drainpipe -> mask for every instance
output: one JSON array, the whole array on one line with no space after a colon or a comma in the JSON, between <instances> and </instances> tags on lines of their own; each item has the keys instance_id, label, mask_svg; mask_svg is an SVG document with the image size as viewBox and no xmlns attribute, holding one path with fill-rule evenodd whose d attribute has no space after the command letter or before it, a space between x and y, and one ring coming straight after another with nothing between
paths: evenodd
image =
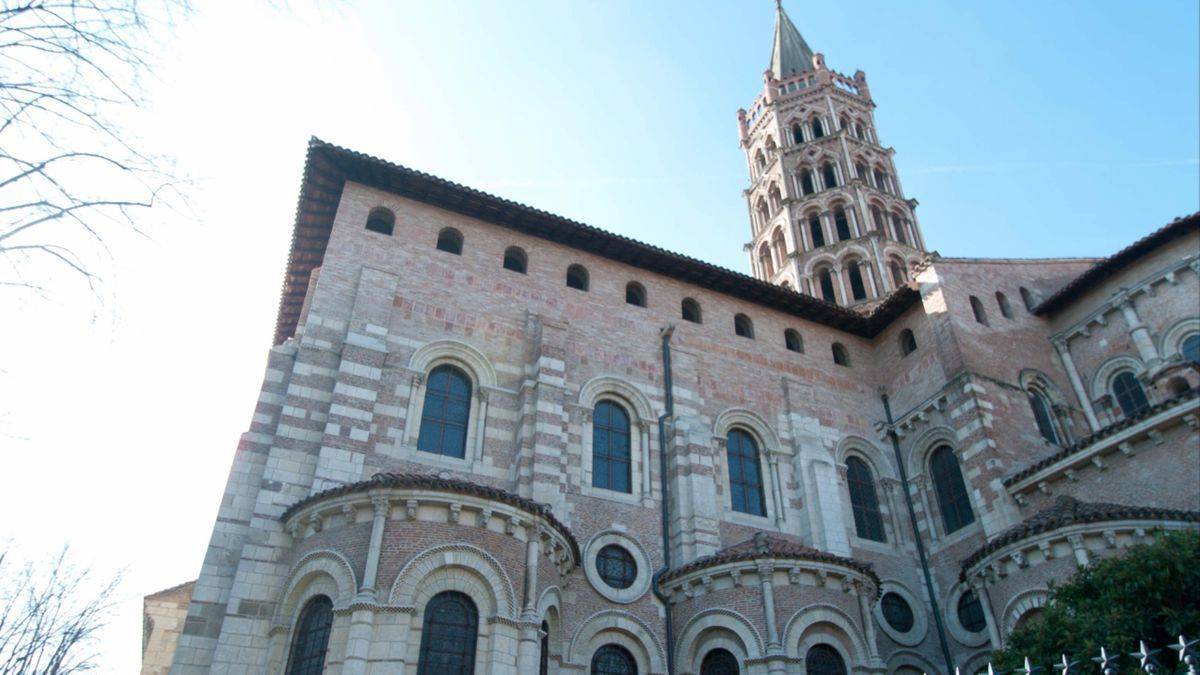
<instances>
[{"instance_id":1,"label":"drainpipe","mask_svg":"<svg viewBox=\"0 0 1200 675\"><path fill-rule=\"evenodd\" d=\"M942 653L948 673L956 672L950 653L943 623L936 598L934 587L923 541L919 532L913 501L909 489L907 473L900 449L899 440L893 425L893 419L887 394L881 390L880 394L887 421L887 432L893 449L912 529L923 574Z\"/></svg>"},{"instance_id":2,"label":"drainpipe","mask_svg":"<svg viewBox=\"0 0 1200 675\"><path fill-rule=\"evenodd\" d=\"M671 364L670 341L673 331L673 325L668 325L660 331L664 382L664 413L658 418L660 490L661 496L661 526L663 567L653 574L652 589L655 596L664 605L664 621L667 667L667 675L675 675L672 612L667 596L660 587L659 579L671 568L668 495L667 420L673 418L673 390Z\"/></svg>"}]
</instances>

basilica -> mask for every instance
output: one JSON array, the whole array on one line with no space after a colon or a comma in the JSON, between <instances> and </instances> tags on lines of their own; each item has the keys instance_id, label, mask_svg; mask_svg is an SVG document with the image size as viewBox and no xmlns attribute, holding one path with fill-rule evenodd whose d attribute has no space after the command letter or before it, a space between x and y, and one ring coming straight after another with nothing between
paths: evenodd
<instances>
[{"instance_id":1,"label":"basilica","mask_svg":"<svg viewBox=\"0 0 1200 675\"><path fill-rule=\"evenodd\" d=\"M876 105L865 74L836 72L779 8L760 94L736 118L748 169L748 276L314 138L309 143L275 334L256 407L238 446L197 580L146 597L142 673L687 675L976 672L1015 626L1038 619L1051 582L1166 531L1200 527L1200 214L1142 225L1147 235L1103 259L977 259L933 254L873 114Z\"/></svg>"}]
</instances>

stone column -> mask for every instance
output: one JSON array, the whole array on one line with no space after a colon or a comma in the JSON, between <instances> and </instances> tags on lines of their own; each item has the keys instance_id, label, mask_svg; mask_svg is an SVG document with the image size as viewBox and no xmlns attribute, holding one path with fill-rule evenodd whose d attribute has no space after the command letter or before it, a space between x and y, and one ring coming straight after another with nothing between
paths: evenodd
<instances>
[{"instance_id":1,"label":"stone column","mask_svg":"<svg viewBox=\"0 0 1200 675\"><path fill-rule=\"evenodd\" d=\"M1114 298L1113 303L1121 310L1129 329L1129 333L1140 357L1148 370L1153 369L1160 360L1159 354L1147 326L1141 320L1133 303L1132 297L1125 291Z\"/></svg>"},{"instance_id":2,"label":"stone column","mask_svg":"<svg viewBox=\"0 0 1200 675\"><path fill-rule=\"evenodd\" d=\"M773 501L775 505L775 521L776 527L782 529L786 520L785 515L785 501L782 489L777 455L768 449L767 455L768 467L773 495Z\"/></svg>"},{"instance_id":3,"label":"stone column","mask_svg":"<svg viewBox=\"0 0 1200 675\"><path fill-rule=\"evenodd\" d=\"M776 617L772 578L774 573L774 564L767 562L759 562L757 566L763 603L763 609L766 622L768 642L767 647L768 670L771 675L783 675L786 671L783 646L779 635Z\"/></svg>"},{"instance_id":4,"label":"stone column","mask_svg":"<svg viewBox=\"0 0 1200 675\"><path fill-rule=\"evenodd\" d=\"M897 497L899 481L891 478L881 478L880 483L883 489L889 510L890 520L892 525L894 536L894 543L901 546L905 540L904 533L904 526L901 519L900 509Z\"/></svg>"},{"instance_id":5,"label":"stone column","mask_svg":"<svg viewBox=\"0 0 1200 675\"><path fill-rule=\"evenodd\" d=\"M840 300L842 305L851 305L852 299L847 290L842 266L834 268L833 273L836 274L838 282L838 290L840 290Z\"/></svg>"},{"instance_id":6,"label":"stone column","mask_svg":"<svg viewBox=\"0 0 1200 675\"><path fill-rule=\"evenodd\" d=\"M534 673L538 671L540 654L539 627L537 612L537 569L540 558L540 545L542 533L531 524L527 527L528 539L526 547L524 603L521 614L517 660L517 673Z\"/></svg>"},{"instance_id":7,"label":"stone column","mask_svg":"<svg viewBox=\"0 0 1200 675\"><path fill-rule=\"evenodd\" d=\"M363 584L352 602L349 628L347 638L346 654L342 669L343 675L365 675L367 668L367 661L373 636L375 607L377 600L377 593L375 587L382 542L389 508L389 501L384 495L373 495L372 499L373 511L373 522L363 579Z\"/></svg>"},{"instance_id":8,"label":"stone column","mask_svg":"<svg viewBox=\"0 0 1200 675\"><path fill-rule=\"evenodd\" d=\"M639 430L639 438L642 469L641 475L642 481L643 503L648 506L651 505L653 483L652 482L651 472L652 464L650 442L650 423L644 420L640 420L636 423Z\"/></svg>"},{"instance_id":9,"label":"stone column","mask_svg":"<svg viewBox=\"0 0 1200 675\"><path fill-rule=\"evenodd\" d=\"M483 451L486 434L488 410L488 392L481 387L476 389L476 395L478 402L478 413L476 423L473 452L473 461L482 461L483 457Z\"/></svg>"},{"instance_id":10,"label":"stone column","mask_svg":"<svg viewBox=\"0 0 1200 675\"><path fill-rule=\"evenodd\" d=\"M1058 354L1082 409L1091 431L1097 431L1101 426L1097 418L1090 399L1083 385L1070 353L1068 342L1066 338L1054 338L1052 342Z\"/></svg>"},{"instance_id":11,"label":"stone column","mask_svg":"<svg viewBox=\"0 0 1200 675\"><path fill-rule=\"evenodd\" d=\"M992 649L1002 649L1002 637L997 625L989 595L985 583L979 579L971 579L969 583L970 588L974 591L982 607L987 631Z\"/></svg>"},{"instance_id":12,"label":"stone column","mask_svg":"<svg viewBox=\"0 0 1200 675\"><path fill-rule=\"evenodd\" d=\"M873 589L862 582L855 582L854 587L863 624L864 634L869 656L872 662L878 661L880 657L876 641L876 632L871 607L867 595L873 595Z\"/></svg>"},{"instance_id":13,"label":"stone column","mask_svg":"<svg viewBox=\"0 0 1200 675\"><path fill-rule=\"evenodd\" d=\"M925 476L914 476L910 481L911 486L915 490L923 508L923 513L927 528L927 537L930 542L936 541L937 533L925 485L926 483Z\"/></svg>"}]
</instances>

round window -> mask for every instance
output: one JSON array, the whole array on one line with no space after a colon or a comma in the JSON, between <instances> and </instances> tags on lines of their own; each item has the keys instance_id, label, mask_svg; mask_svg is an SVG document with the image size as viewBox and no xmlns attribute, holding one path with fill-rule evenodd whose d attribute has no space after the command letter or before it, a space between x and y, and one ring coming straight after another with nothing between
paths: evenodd
<instances>
[{"instance_id":1,"label":"round window","mask_svg":"<svg viewBox=\"0 0 1200 675\"><path fill-rule=\"evenodd\" d=\"M911 606L902 596L894 592L886 592L881 599L881 607L882 613L889 626L900 633L906 633L912 630L914 625L914 616Z\"/></svg>"},{"instance_id":2,"label":"round window","mask_svg":"<svg viewBox=\"0 0 1200 675\"><path fill-rule=\"evenodd\" d=\"M614 544L604 546L598 553L596 560L596 568L599 575L606 584L616 589L626 589L632 585L637 576L637 565L633 557L626 549Z\"/></svg>"},{"instance_id":3,"label":"round window","mask_svg":"<svg viewBox=\"0 0 1200 675\"><path fill-rule=\"evenodd\" d=\"M980 601L973 591L966 591L959 597L957 608L958 619L963 628L973 633L981 633L986 627L986 621Z\"/></svg>"}]
</instances>

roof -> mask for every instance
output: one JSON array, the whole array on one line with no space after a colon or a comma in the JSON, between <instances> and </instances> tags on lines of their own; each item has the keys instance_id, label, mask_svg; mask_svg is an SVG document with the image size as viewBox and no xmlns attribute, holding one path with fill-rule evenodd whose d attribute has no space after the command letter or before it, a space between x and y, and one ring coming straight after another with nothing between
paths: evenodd
<instances>
[{"instance_id":1,"label":"roof","mask_svg":"<svg viewBox=\"0 0 1200 675\"><path fill-rule=\"evenodd\" d=\"M190 588L196 584L197 580L191 580L145 595L143 599L150 599L167 595L173 594L187 588L190 594Z\"/></svg>"},{"instance_id":2,"label":"roof","mask_svg":"<svg viewBox=\"0 0 1200 675\"><path fill-rule=\"evenodd\" d=\"M1109 257L1102 259L1093 266L1057 291L1034 309L1035 314L1046 316L1065 308L1088 291L1119 272L1124 267L1168 242L1195 232L1200 228L1200 211L1177 219Z\"/></svg>"},{"instance_id":3,"label":"roof","mask_svg":"<svg viewBox=\"0 0 1200 675\"><path fill-rule=\"evenodd\" d=\"M283 285L274 341L278 345L295 333L312 271L321 265L345 182L349 180L526 234L574 248L864 337L872 337L919 299L919 293L912 287L898 289L866 317L846 308L683 255L616 234L405 167L313 138L309 141L289 257Z\"/></svg>"},{"instance_id":4,"label":"roof","mask_svg":"<svg viewBox=\"0 0 1200 675\"><path fill-rule=\"evenodd\" d=\"M1058 496L1051 507L1039 511L1020 523L1006 530L970 555L961 563L963 573L991 553L1008 545L1036 535L1071 525L1124 520L1155 520L1185 522L1200 522L1200 511L1179 510L1140 506L1131 506L1109 503L1084 502L1069 496Z\"/></svg>"},{"instance_id":5,"label":"roof","mask_svg":"<svg viewBox=\"0 0 1200 675\"><path fill-rule=\"evenodd\" d=\"M699 558L687 564L669 571L662 576L661 581L666 582L680 577L695 571L728 563L761 559L790 559L826 563L848 568L867 576L879 587L879 579L870 564L828 553L803 545L780 536L759 532L753 537L720 550L711 555Z\"/></svg>"},{"instance_id":6,"label":"roof","mask_svg":"<svg viewBox=\"0 0 1200 675\"><path fill-rule=\"evenodd\" d=\"M813 52L783 9L781 3L777 0L776 21L770 63L770 70L776 79L785 79L802 72L813 70Z\"/></svg>"},{"instance_id":7,"label":"roof","mask_svg":"<svg viewBox=\"0 0 1200 675\"><path fill-rule=\"evenodd\" d=\"M483 485L463 480L446 478L425 474L393 473L376 473L368 480L337 486L309 496L293 504L279 517L280 521L286 521L299 511L312 504L339 496L384 488L403 488L454 493L477 497L510 505L543 518L568 541L576 562L582 559L577 541L568 528L554 516L549 506L498 488Z\"/></svg>"}]
</instances>

